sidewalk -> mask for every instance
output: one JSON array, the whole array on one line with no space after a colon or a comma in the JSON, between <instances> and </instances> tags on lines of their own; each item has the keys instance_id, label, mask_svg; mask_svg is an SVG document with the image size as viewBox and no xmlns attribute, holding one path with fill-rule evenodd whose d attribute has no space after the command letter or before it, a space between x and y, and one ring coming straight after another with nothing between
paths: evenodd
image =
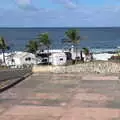
<instances>
[{"instance_id":1,"label":"sidewalk","mask_svg":"<svg viewBox=\"0 0 120 120\"><path fill-rule=\"evenodd\" d=\"M43 73L41 74L34 74L12 88L0 94L0 120L120 120L120 81L118 76L112 76L88 75L84 76L81 74L57 74ZM89 79L92 78L92 80Z\"/></svg>"}]
</instances>

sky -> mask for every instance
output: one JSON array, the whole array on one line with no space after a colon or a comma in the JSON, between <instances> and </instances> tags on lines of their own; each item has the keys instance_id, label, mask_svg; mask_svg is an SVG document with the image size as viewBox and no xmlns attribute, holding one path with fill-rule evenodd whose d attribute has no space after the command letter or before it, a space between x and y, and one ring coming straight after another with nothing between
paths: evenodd
<instances>
[{"instance_id":1,"label":"sky","mask_svg":"<svg viewBox=\"0 0 120 120\"><path fill-rule=\"evenodd\" d=\"M120 0L0 0L0 27L113 27L120 26Z\"/></svg>"}]
</instances>

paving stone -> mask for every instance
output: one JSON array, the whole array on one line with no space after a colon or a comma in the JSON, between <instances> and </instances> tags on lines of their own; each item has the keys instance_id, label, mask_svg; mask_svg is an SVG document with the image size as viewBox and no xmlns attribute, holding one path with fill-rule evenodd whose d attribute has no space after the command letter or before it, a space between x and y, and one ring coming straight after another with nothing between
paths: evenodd
<instances>
[{"instance_id":1,"label":"paving stone","mask_svg":"<svg viewBox=\"0 0 120 120\"><path fill-rule=\"evenodd\" d=\"M39 74L31 76L30 78L23 81L7 91L3 92L5 93L0 94L0 120L120 120L120 82L118 79L117 81L117 76L113 76L111 75L107 76L101 75L88 74L88 75L80 73L81 74L57 74L41 73L43 74ZM92 80L87 79L92 77ZM115 80L112 79L115 78Z\"/></svg>"},{"instance_id":2,"label":"paving stone","mask_svg":"<svg viewBox=\"0 0 120 120\"><path fill-rule=\"evenodd\" d=\"M57 118L59 117L46 116L34 116L28 115L30 116L23 116L21 120L59 120Z\"/></svg>"},{"instance_id":3,"label":"paving stone","mask_svg":"<svg viewBox=\"0 0 120 120\"><path fill-rule=\"evenodd\" d=\"M84 100L89 100L92 101L90 100L96 101L100 101L113 100L113 98L108 98L108 97L101 94L85 93L79 93L75 95L73 99L76 99L81 101Z\"/></svg>"},{"instance_id":4,"label":"paving stone","mask_svg":"<svg viewBox=\"0 0 120 120\"><path fill-rule=\"evenodd\" d=\"M87 76L83 76L82 79L83 80L119 80L119 77L117 76L98 76L92 75L94 76L88 75Z\"/></svg>"},{"instance_id":5,"label":"paving stone","mask_svg":"<svg viewBox=\"0 0 120 120\"><path fill-rule=\"evenodd\" d=\"M30 106L28 105L41 106L42 104L42 100L23 100L18 104L21 105L28 106L26 105Z\"/></svg>"},{"instance_id":6,"label":"paving stone","mask_svg":"<svg viewBox=\"0 0 120 120\"><path fill-rule=\"evenodd\" d=\"M39 107L35 106L23 106L17 105L19 106L16 106L10 109L5 113L2 115L6 115L9 116L7 115L18 116L16 115L20 116L24 116L27 115L27 116L31 115L32 117L32 115L35 116L40 115L47 116L51 116L55 117L60 116L64 113L65 110L61 107L48 107L42 106L44 107L40 106Z\"/></svg>"},{"instance_id":7,"label":"paving stone","mask_svg":"<svg viewBox=\"0 0 120 120\"><path fill-rule=\"evenodd\" d=\"M59 120L112 120L120 118L120 110L118 109L113 109L115 110L111 109L99 108L79 108L75 107L77 108L72 108L66 112L62 118Z\"/></svg>"},{"instance_id":8,"label":"paving stone","mask_svg":"<svg viewBox=\"0 0 120 120\"><path fill-rule=\"evenodd\" d=\"M22 120L23 116L16 116L8 115L10 116L4 115L6 116L0 116L0 120Z\"/></svg>"},{"instance_id":9,"label":"paving stone","mask_svg":"<svg viewBox=\"0 0 120 120\"><path fill-rule=\"evenodd\" d=\"M0 107L0 114L4 112L5 110L5 108L1 106Z\"/></svg>"}]
</instances>

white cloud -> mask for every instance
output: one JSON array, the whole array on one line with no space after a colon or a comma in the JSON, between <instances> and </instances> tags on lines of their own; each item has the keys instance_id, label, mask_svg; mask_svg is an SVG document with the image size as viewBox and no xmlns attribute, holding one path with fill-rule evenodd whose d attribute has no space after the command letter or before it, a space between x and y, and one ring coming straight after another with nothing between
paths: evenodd
<instances>
[{"instance_id":1,"label":"white cloud","mask_svg":"<svg viewBox=\"0 0 120 120\"><path fill-rule=\"evenodd\" d=\"M50 0L53 1L55 3L64 5L64 7L68 8L72 8L72 9L77 7L77 3L76 5L75 1L71 0Z\"/></svg>"},{"instance_id":2,"label":"white cloud","mask_svg":"<svg viewBox=\"0 0 120 120\"><path fill-rule=\"evenodd\" d=\"M31 0L16 0L16 3L20 5L30 5L31 4Z\"/></svg>"},{"instance_id":3,"label":"white cloud","mask_svg":"<svg viewBox=\"0 0 120 120\"><path fill-rule=\"evenodd\" d=\"M36 7L32 5L32 0L15 0L17 5L18 5L19 8L26 10L33 10L31 11L36 10L38 9L36 8L34 8Z\"/></svg>"},{"instance_id":4,"label":"white cloud","mask_svg":"<svg viewBox=\"0 0 120 120\"><path fill-rule=\"evenodd\" d=\"M17 10L19 11L4 11L0 10L0 18L1 16L0 22L0 26L26 26L43 27L57 27L72 26L81 27L79 26L89 27L93 27L98 26L102 27L106 26L120 26L120 8L119 6L115 6L99 7L95 8L88 6L80 6L82 7L77 7L77 9L72 10L66 9L58 10L42 9L35 12L28 12Z\"/></svg>"}]
</instances>

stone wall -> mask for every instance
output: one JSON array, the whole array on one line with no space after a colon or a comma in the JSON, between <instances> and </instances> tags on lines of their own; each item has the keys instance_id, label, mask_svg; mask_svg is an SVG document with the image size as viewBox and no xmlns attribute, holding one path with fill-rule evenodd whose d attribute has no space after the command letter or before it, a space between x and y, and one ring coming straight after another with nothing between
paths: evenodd
<instances>
[{"instance_id":1,"label":"stone wall","mask_svg":"<svg viewBox=\"0 0 120 120\"><path fill-rule=\"evenodd\" d=\"M120 73L120 63L108 62L109 61L105 62L102 62L96 61L94 62L82 63L74 65L66 66L50 66L43 68L45 67L38 67L40 66L34 67L34 73L36 69L37 73L38 72L44 71L44 73L46 69L46 72L59 73L69 73L84 72L89 72L104 73Z\"/></svg>"}]
</instances>

